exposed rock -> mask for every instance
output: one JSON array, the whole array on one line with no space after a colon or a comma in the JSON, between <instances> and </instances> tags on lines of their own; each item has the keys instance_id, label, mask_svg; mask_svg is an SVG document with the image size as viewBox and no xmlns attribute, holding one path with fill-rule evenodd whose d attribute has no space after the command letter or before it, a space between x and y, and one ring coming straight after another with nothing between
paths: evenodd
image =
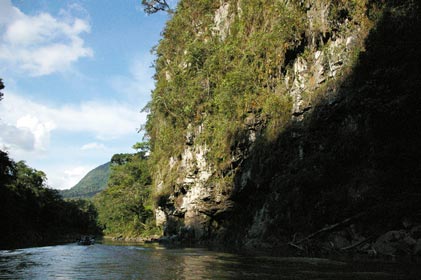
<instances>
[{"instance_id":1,"label":"exposed rock","mask_svg":"<svg viewBox=\"0 0 421 280\"><path fill-rule=\"evenodd\" d=\"M413 254L419 256L421 256L421 239L418 239L416 242L415 246L414 247Z\"/></svg>"},{"instance_id":2,"label":"exposed rock","mask_svg":"<svg viewBox=\"0 0 421 280\"><path fill-rule=\"evenodd\" d=\"M328 239L329 239L331 243L333 248L337 249L341 249L347 247L351 245L351 243L349 239L344 232L337 232L339 233L332 234L330 235Z\"/></svg>"},{"instance_id":3,"label":"exposed rock","mask_svg":"<svg viewBox=\"0 0 421 280\"><path fill-rule=\"evenodd\" d=\"M252 225L248 231L247 234L248 239L261 239L265 232L267 228L266 223L268 223L269 222L267 218L267 210L266 206L264 206L258 211L257 211L254 217Z\"/></svg>"},{"instance_id":4,"label":"exposed rock","mask_svg":"<svg viewBox=\"0 0 421 280\"><path fill-rule=\"evenodd\" d=\"M214 23L215 25L214 30L216 34L218 34L222 41L227 37L229 33L229 29L232 21L232 17L229 13L230 4L228 3L222 3L222 4L216 11L214 17Z\"/></svg>"},{"instance_id":5,"label":"exposed rock","mask_svg":"<svg viewBox=\"0 0 421 280\"><path fill-rule=\"evenodd\" d=\"M202 75L212 76L211 68L187 69L181 65L183 71L181 80L191 88L184 89L181 82L172 92L177 94L198 88L196 104L201 110L177 121L163 109L156 124L168 118L167 125L179 133L180 143L175 152L168 148L160 159L169 170L157 170L154 180L158 193L166 187L169 194L158 210L168 235L176 234L180 239L212 240L243 245L276 244L300 231L305 235L362 212L364 217L356 221L352 234L336 233L322 240L332 248L338 249L349 247L377 235L379 229L384 231L402 224L402 217L415 211L402 208L419 205L420 157L419 140L421 136L417 126L421 123L419 109L419 48L419 5L414 0L398 6L397 1L359 1L359 5L345 1L278 1L280 5L295 6L306 21L304 29L276 47L273 57L267 56L265 51L257 47L262 43L257 38L265 32L284 30L282 26L275 26L264 18L266 10L261 10L255 25L239 23L237 31L232 24L241 18L241 13L233 5L247 6L247 1L226 1L214 4L207 15L209 32L205 34L214 45L209 51L198 37L184 38L183 47L192 45L199 50L200 63L209 64L222 72L213 80ZM417 248L421 233L411 222L403 225L407 231L390 231L375 241L373 254L396 255L411 252ZM230 86L231 79L245 84L244 91L231 93L240 105L235 108L239 116L231 124L231 119L213 118L216 111L229 110L230 100L213 100L214 95L222 98L225 88ZM222 121L229 129L218 145L211 145L211 136L198 140L204 131L209 132ZM170 48L173 35L167 37L164 56L178 55L175 68L191 53ZM256 77L241 77L242 72L231 64L242 65L257 65L264 74L256 72ZM282 97L282 115L277 123L270 123L280 105L261 100L265 96ZM255 44L242 50L233 43L249 36ZM223 147L218 156L210 161L210 147ZM275 113L271 115L263 106L273 106ZM250 99L241 104L241 96L248 96L251 90ZM368 251L371 241L366 241L364 250ZM184 96L173 103L182 105ZM164 87L158 96L166 93L168 88ZM274 132L273 138L268 132L271 128ZM162 78L169 80L163 71ZM191 75L191 82L185 79ZM237 72L231 73L233 67Z\"/></svg>"},{"instance_id":6,"label":"exposed rock","mask_svg":"<svg viewBox=\"0 0 421 280\"><path fill-rule=\"evenodd\" d=\"M165 212L163 211L161 207L157 207L155 210L155 215L156 223L159 227L160 226L166 223L167 220Z\"/></svg>"},{"instance_id":7,"label":"exposed rock","mask_svg":"<svg viewBox=\"0 0 421 280\"><path fill-rule=\"evenodd\" d=\"M390 231L379 237L373 245L373 249L377 252L383 255L387 255L392 256L406 254L412 252L415 245L416 241L408 235L405 231L401 230L402 231Z\"/></svg>"},{"instance_id":8,"label":"exposed rock","mask_svg":"<svg viewBox=\"0 0 421 280\"><path fill-rule=\"evenodd\" d=\"M416 239L416 240L421 238L421 225L416 225L418 226L414 226L410 231L410 234L412 238Z\"/></svg>"}]
</instances>

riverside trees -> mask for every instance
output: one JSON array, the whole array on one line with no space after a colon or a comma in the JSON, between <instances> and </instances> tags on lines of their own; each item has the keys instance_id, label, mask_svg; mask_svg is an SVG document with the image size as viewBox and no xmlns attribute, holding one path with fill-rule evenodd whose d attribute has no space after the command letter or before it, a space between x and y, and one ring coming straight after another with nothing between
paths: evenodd
<instances>
[{"instance_id":1,"label":"riverside trees","mask_svg":"<svg viewBox=\"0 0 421 280\"><path fill-rule=\"evenodd\" d=\"M94 208L76 201L64 201L57 191L49 188L47 184L47 178L44 172L30 167L23 161L16 162L8 156L6 152L0 150L0 217L1 229L0 248L9 248L29 246L43 244L62 239L65 235L87 233L94 233L97 231L96 222L96 212ZM5 87L0 78L0 90Z\"/></svg>"},{"instance_id":2,"label":"riverside trees","mask_svg":"<svg viewBox=\"0 0 421 280\"><path fill-rule=\"evenodd\" d=\"M147 150L148 145L141 143L137 143L132 147L138 151L134 154L117 154L112 157L111 162L111 171L107 188L95 197L94 202L98 212L98 221L103 228L105 235L130 237L145 236L155 233L157 230L154 224L153 207L151 199L151 180L148 163Z\"/></svg>"}]
</instances>

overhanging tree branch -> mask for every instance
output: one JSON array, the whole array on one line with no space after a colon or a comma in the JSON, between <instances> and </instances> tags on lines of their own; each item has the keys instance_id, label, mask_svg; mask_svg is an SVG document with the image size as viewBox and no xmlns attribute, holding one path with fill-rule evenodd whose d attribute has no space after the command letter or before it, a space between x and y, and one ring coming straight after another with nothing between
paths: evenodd
<instances>
[{"instance_id":1,"label":"overhanging tree branch","mask_svg":"<svg viewBox=\"0 0 421 280\"><path fill-rule=\"evenodd\" d=\"M4 90L4 85L1 78L0 79L0 100L2 100L3 94L1 91L3 88Z\"/></svg>"},{"instance_id":2,"label":"overhanging tree branch","mask_svg":"<svg viewBox=\"0 0 421 280\"><path fill-rule=\"evenodd\" d=\"M160 11L164 11L168 13L172 13L173 12L166 0L142 0L142 4L144 7L144 11L148 14L152 14Z\"/></svg>"}]
</instances>

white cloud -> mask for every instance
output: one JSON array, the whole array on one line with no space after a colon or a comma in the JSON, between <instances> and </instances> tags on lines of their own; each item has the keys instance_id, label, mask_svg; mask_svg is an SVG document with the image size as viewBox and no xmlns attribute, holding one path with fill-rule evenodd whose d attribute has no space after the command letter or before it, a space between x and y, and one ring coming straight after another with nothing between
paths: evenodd
<instances>
[{"instance_id":1,"label":"white cloud","mask_svg":"<svg viewBox=\"0 0 421 280\"><path fill-rule=\"evenodd\" d=\"M57 170L53 170L55 171L49 173L53 174L48 177L48 183L53 186L60 189L68 189L72 187L78 183L87 173L96 166L83 166L79 166L61 167Z\"/></svg>"},{"instance_id":2,"label":"white cloud","mask_svg":"<svg viewBox=\"0 0 421 280\"><path fill-rule=\"evenodd\" d=\"M49 106L32 101L7 91L5 99L0 102L0 149L7 149L12 157L17 160L23 159L29 162L38 162L34 167L47 172L50 184L54 187L69 186L64 179L71 175L63 175L64 169L56 170L46 163L54 156L56 161L68 161L76 157L83 162L96 162L96 160L105 161L117 152L121 152L121 147L116 150L115 144L131 138L134 144L137 134L137 129L146 119L146 114L140 114L138 109L129 104L116 102L104 103L97 101L86 102L76 105L64 105L56 107ZM88 144L82 145L77 143L79 139ZM74 139L78 139L76 143L66 139ZM86 151L89 151L89 160L87 156ZM126 148L131 148L129 143Z\"/></svg>"},{"instance_id":3,"label":"white cloud","mask_svg":"<svg viewBox=\"0 0 421 280\"><path fill-rule=\"evenodd\" d=\"M140 114L136 104L121 103L114 101L105 102L99 101L92 101L73 104L55 105L33 101L11 91L5 91L5 97L0 103L0 149L7 149L14 160L26 160L30 166L44 171L47 175L51 186L55 188L70 188L84 175L77 175L88 171L97 165L110 159L114 153L129 152L131 146L138 138L137 128L146 121L146 113ZM75 169L79 166L85 166L82 172L72 172L83 169ZM66 166L62 166L62 162L67 162Z\"/></svg>"},{"instance_id":4,"label":"white cloud","mask_svg":"<svg viewBox=\"0 0 421 280\"><path fill-rule=\"evenodd\" d=\"M95 142L90 143L86 144L81 147L81 150L105 150L105 148L106 148L104 144Z\"/></svg>"},{"instance_id":5,"label":"white cloud","mask_svg":"<svg viewBox=\"0 0 421 280\"><path fill-rule=\"evenodd\" d=\"M133 105L114 101L106 103L98 101L93 101L83 102L79 104L67 104L56 107L48 106L24 98L15 94L7 93L7 97L0 104L1 114L3 123L10 125L17 122L16 128L28 128L34 135L38 147L42 147L41 143L47 143L45 137L54 130L70 132L86 132L91 133L98 139L114 139L129 134L135 133L140 124L145 122L146 118L146 114L140 114L138 108L133 108ZM0 137L2 132L0 130Z\"/></svg>"},{"instance_id":6,"label":"white cloud","mask_svg":"<svg viewBox=\"0 0 421 280\"><path fill-rule=\"evenodd\" d=\"M0 149L19 149L25 151L29 151L34 149L35 138L31 131L25 128L21 129L13 125L9 125L4 123L0 123L0 141L4 145Z\"/></svg>"},{"instance_id":7,"label":"white cloud","mask_svg":"<svg viewBox=\"0 0 421 280\"><path fill-rule=\"evenodd\" d=\"M33 148L36 150L45 151L49 143L50 136L50 132L56 127L53 121L49 121L41 122L36 116L26 115L19 118L16 123L16 128L21 129L25 129L28 131L30 131L34 139L34 143Z\"/></svg>"},{"instance_id":8,"label":"white cloud","mask_svg":"<svg viewBox=\"0 0 421 280\"><path fill-rule=\"evenodd\" d=\"M111 79L111 86L118 92L124 93L130 98L134 98L141 99L140 102L145 106L148 99L149 101L151 91L154 87L154 81L152 78L154 74L154 70L151 66L153 61L153 55L146 55L144 56L139 56L133 59L133 60L129 66L129 76L116 76Z\"/></svg>"},{"instance_id":9,"label":"white cloud","mask_svg":"<svg viewBox=\"0 0 421 280\"><path fill-rule=\"evenodd\" d=\"M49 143L50 133L55 127L54 123L50 121L41 122L37 117L29 115L23 115L22 117L18 118L14 124L5 123L0 119L0 142L7 148L12 150L33 151L45 151Z\"/></svg>"},{"instance_id":10,"label":"white cloud","mask_svg":"<svg viewBox=\"0 0 421 280\"><path fill-rule=\"evenodd\" d=\"M76 62L80 58L93 56L93 51L84 45L84 41L81 37L81 34L90 32L90 26L87 20L70 16L68 12L61 11L60 16L63 18L56 18L47 13L42 13L32 16L23 14L18 8L13 6L10 0L4 0L0 2L0 46L0 61L7 65L5 69L12 69L16 68L33 76L40 76L68 70L72 63Z\"/></svg>"}]
</instances>

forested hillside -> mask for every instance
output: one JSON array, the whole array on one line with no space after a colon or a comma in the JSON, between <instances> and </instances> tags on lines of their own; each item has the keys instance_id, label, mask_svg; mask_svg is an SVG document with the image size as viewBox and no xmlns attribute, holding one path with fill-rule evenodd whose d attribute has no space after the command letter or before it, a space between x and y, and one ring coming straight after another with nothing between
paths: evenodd
<instances>
[{"instance_id":1,"label":"forested hillside","mask_svg":"<svg viewBox=\"0 0 421 280\"><path fill-rule=\"evenodd\" d=\"M86 174L76 185L71 188L67 190L60 191L60 194L65 198L89 198L93 196L106 188L108 180L110 173L110 162L104 164L97 167Z\"/></svg>"},{"instance_id":2,"label":"forested hillside","mask_svg":"<svg viewBox=\"0 0 421 280\"><path fill-rule=\"evenodd\" d=\"M311 248L310 240L303 237L330 225L339 225L315 235L325 246L348 247L359 242L374 240L390 229L402 230L404 237L421 222L420 161L420 103L421 76L419 64L421 52L418 46L421 34L420 5L417 1L352 0L348 1L309 0L299 1L181 0L163 32L163 37L156 49L156 87L149 105L150 113L147 124L147 130L151 143L151 163L157 219L164 227L166 235L177 235L180 240L213 241L252 247L277 246L291 242L301 249Z\"/></svg>"}]
</instances>

